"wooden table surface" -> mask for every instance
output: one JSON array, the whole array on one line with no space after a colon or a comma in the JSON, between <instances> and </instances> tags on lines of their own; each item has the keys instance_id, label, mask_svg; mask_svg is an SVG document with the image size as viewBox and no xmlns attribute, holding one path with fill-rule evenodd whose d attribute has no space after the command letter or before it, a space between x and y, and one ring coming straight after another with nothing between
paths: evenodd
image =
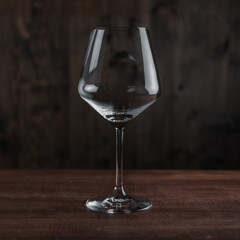
<instances>
[{"instance_id":1,"label":"wooden table surface","mask_svg":"<svg viewBox=\"0 0 240 240\"><path fill-rule=\"evenodd\" d=\"M83 204L85 200L96 195L108 195L112 190L114 179L114 171L86 170L0 170L0 240L10 239L15 240L29 239L33 240L72 239L151 239L182 239L186 240L199 239L224 239L229 240L240 239L240 171L181 171L139 170L128 170L124 171L125 189L128 194L143 195L152 200L153 206L150 210L131 214L124 214L112 215L87 211Z\"/></svg>"}]
</instances>

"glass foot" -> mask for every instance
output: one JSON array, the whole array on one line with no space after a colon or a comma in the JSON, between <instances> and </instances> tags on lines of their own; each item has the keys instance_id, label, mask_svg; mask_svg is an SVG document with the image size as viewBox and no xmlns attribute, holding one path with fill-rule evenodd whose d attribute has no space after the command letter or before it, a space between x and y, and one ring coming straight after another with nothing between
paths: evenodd
<instances>
[{"instance_id":1,"label":"glass foot","mask_svg":"<svg viewBox=\"0 0 240 240\"><path fill-rule=\"evenodd\" d=\"M86 201L85 206L92 211L110 213L128 213L145 210L149 209L152 205L151 201L143 197L135 196L130 196L126 195L126 196L120 198L116 198L112 196L102 197L97 197L93 199L90 199Z\"/></svg>"}]
</instances>

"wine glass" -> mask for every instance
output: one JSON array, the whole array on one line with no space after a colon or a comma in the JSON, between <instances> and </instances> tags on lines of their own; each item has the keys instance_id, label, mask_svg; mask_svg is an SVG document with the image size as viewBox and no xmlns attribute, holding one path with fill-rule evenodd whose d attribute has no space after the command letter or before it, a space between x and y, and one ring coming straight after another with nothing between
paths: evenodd
<instances>
[{"instance_id":1,"label":"wine glass","mask_svg":"<svg viewBox=\"0 0 240 240\"><path fill-rule=\"evenodd\" d=\"M79 81L78 89L80 96L98 112L102 116L111 123L112 123L116 130L116 179L115 186L111 195L104 197L96 197L86 201L85 206L92 211L111 213L127 213L149 209L152 205L151 201L143 197L135 196L129 196L125 191L123 185L123 142L124 128L128 122L132 120L152 104L159 98L161 90L158 75L150 41L149 33L147 29L143 27L126 28L124 27L99 27L92 30L83 67L82 75Z\"/></svg>"}]
</instances>

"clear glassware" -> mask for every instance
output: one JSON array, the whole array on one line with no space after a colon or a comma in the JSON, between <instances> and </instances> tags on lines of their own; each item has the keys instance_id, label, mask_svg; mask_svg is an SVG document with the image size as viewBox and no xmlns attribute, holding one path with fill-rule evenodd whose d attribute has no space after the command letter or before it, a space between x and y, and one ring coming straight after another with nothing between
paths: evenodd
<instances>
[{"instance_id":1,"label":"clear glassware","mask_svg":"<svg viewBox=\"0 0 240 240\"><path fill-rule=\"evenodd\" d=\"M124 128L126 124L137 116L157 100L160 96L161 90L158 74L150 42L149 34L147 29L143 27L128 28L120 27L112 27L108 28L101 27L93 29L91 34L87 51L83 67L82 75L79 82L78 89L80 96L96 110L101 115L107 120L112 123L116 130L116 180L112 195L87 200L85 205L89 210L111 213L128 213L147 209L151 207L152 203L147 198L136 196L130 196L124 191L123 182L123 142Z\"/></svg>"}]
</instances>

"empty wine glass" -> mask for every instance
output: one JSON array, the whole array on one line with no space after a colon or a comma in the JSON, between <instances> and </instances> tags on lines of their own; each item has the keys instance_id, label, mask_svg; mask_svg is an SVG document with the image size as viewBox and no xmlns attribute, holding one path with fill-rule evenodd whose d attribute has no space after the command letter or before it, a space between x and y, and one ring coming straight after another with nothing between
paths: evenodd
<instances>
[{"instance_id":1,"label":"empty wine glass","mask_svg":"<svg viewBox=\"0 0 240 240\"><path fill-rule=\"evenodd\" d=\"M147 29L143 27L128 28L120 27L112 27L108 28L100 27L94 29L91 34L87 51L83 67L82 75L79 82L78 89L80 96L100 114L114 126L116 130L116 180L114 189L111 195L104 197L97 197L86 201L86 206L89 210L111 213L128 213L147 209L151 207L152 203L147 198L136 196L130 196L124 191L122 178L123 166L123 140L124 128L126 124L137 116L152 104L159 98L161 90L157 71L150 42L149 34Z\"/></svg>"}]
</instances>

